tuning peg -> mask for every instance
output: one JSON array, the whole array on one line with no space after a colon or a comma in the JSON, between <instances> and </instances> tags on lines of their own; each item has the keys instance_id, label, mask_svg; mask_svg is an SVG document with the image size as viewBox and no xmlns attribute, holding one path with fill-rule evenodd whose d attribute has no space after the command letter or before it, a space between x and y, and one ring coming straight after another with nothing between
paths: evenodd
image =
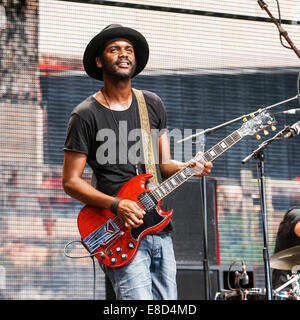
<instances>
[{"instance_id":1,"label":"tuning peg","mask_svg":"<svg viewBox=\"0 0 300 320\"><path fill-rule=\"evenodd\" d=\"M272 132L273 131L277 130L276 129L276 128L273 124L271 127Z\"/></svg>"},{"instance_id":2,"label":"tuning peg","mask_svg":"<svg viewBox=\"0 0 300 320\"><path fill-rule=\"evenodd\" d=\"M257 140L260 140L261 138L261 136L257 134L256 136Z\"/></svg>"},{"instance_id":3,"label":"tuning peg","mask_svg":"<svg viewBox=\"0 0 300 320\"><path fill-rule=\"evenodd\" d=\"M251 116L249 117L254 118L255 114L253 113L249 115Z\"/></svg>"},{"instance_id":4,"label":"tuning peg","mask_svg":"<svg viewBox=\"0 0 300 320\"><path fill-rule=\"evenodd\" d=\"M270 133L266 130L264 130L264 135L268 135Z\"/></svg>"},{"instance_id":5,"label":"tuning peg","mask_svg":"<svg viewBox=\"0 0 300 320\"><path fill-rule=\"evenodd\" d=\"M246 117L244 118L243 119L243 120L241 121L246 122L248 121Z\"/></svg>"}]
</instances>

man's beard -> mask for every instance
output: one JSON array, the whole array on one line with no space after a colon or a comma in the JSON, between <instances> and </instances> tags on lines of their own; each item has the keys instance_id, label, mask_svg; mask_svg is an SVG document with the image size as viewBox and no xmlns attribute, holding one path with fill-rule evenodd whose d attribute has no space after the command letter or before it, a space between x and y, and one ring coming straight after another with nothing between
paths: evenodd
<instances>
[{"instance_id":1,"label":"man's beard","mask_svg":"<svg viewBox=\"0 0 300 320\"><path fill-rule=\"evenodd\" d=\"M130 62L132 61L126 60L126 62L129 62L129 66L132 68L124 69L122 73L122 71L118 70L117 65L118 67L118 63L122 63L120 61L116 61L116 62L110 65L104 60L106 59L102 59L102 72L119 79L127 79L132 78L133 74L134 75L136 69L136 65L135 61L134 63Z\"/></svg>"}]
</instances>

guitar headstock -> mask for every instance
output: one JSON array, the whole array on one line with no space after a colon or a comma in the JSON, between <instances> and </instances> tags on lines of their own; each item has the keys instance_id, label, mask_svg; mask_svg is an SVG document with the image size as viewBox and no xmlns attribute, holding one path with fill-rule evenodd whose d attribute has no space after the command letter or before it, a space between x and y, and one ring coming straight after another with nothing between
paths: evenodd
<instances>
[{"instance_id":1,"label":"guitar headstock","mask_svg":"<svg viewBox=\"0 0 300 320\"><path fill-rule=\"evenodd\" d=\"M245 118L243 119L244 123L240 129L238 130L242 136L250 135L251 136L256 135L258 141L261 137L257 134L263 131L266 136L268 133L267 129L271 127L272 132L273 131L277 130L276 129L274 125L276 124L276 120L266 111L258 110L256 115L253 113L250 120L248 120Z\"/></svg>"}]
</instances>

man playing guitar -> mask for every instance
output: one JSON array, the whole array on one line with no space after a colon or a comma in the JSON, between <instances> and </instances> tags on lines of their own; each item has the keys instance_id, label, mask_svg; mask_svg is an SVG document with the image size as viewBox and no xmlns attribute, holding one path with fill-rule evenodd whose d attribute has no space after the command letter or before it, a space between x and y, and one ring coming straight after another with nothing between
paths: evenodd
<instances>
[{"instance_id":1,"label":"man playing guitar","mask_svg":"<svg viewBox=\"0 0 300 320\"><path fill-rule=\"evenodd\" d=\"M109 25L93 38L86 47L83 60L85 70L89 76L104 82L102 89L86 99L75 108L70 116L64 148L63 185L65 192L69 195L85 204L98 208L110 210L128 229L140 227L143 223L145 211L137 202L129 199L116 197L122 186L135 175L145 173L145 167L141 161L136 161L138 157L137 141L127 138L134 129L141 129L137 99L131 84L131 79L143 70L147 63L149 55L149 48L146 39L136 30L118 25ZM101 263L100 265L112 283L117 299L160 299L177 299L176 274L176 265L170 233L173 225L169 223L164 229L154 233L146 235L141 241L136 255L130 263L119 268L112 268ZM163 103L157 95L148 91L143 91L151 129L157 129L159 133L153 145L158 147L158 159L156 163L158 182L169 177L189 164L193 168L195 175L202 176L209 174L213 166L211 162L206 162L200 153L186 164L171 159L167 128L166 113ZM91 185L81 178L87 162L92 169L96 181L96 185Z\"/></svg>"}]
</instances>

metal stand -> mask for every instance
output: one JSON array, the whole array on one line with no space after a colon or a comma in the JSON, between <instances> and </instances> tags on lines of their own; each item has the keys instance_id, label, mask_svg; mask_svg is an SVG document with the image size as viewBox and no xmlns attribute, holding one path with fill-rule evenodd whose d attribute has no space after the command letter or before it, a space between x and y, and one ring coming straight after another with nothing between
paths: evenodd
<instances>
[{"instance_id":1,"label":"metal stand","mask_svg":"<svg viewBox=\"0 0 300 320\"><path fill-rule=\"evenodd\" d=\"M183 139L178 140L177 143L181 143L196 137L200 135L208 135L216 131L234 123L241 120L246 117L246 118L252 115L254 113L252 112L248 114L245 114L239 117L221 124L216 126L212 128L208 128L195 134L189 136ZM289 102L294 100L300 98L300 95L296 95L296 96L290 98L279 102L275 104L271 105L261 109L262 111L266 110L269 110L273 108Z\"/></svg>"},{"instance_id":2,"label":"metal stand","mask_svg":"<svg viewBox=\"0 0 300 320\"><path fill-rule=\"evenodd\" d=\"M211 298L210 281L210 277L209 262L208 255L207 234L207 215L208 217L207 208L207 187L206 178L207 177L203 176L201 181L202 189L203 211L203 270L204 274L205 294L205 300L210 300ZM205 149L205 134L204 136L203 148L202 150L204 153Z\"/></svg>"},{"instance_id":3,"label":"metal stand","mask_svg":"<svg viewBox=\"0 0 300 320\"><path fill-rule=\"evenodd\" d=\"M284 37L290 46L290 50L291 48L295 53L300 60L300 53L299 51L292 41L288 35L288 31L284 30L280 23L276 20L269 10L268 7L268 5L262 0L258 0L258 4L260 5L261 9L266 11L266 12L274 23L278 29L280 35Z\"/></svg>"},{"instance_id":4,"label":"metal stand","mask_svg":"<svg viewBox=\"0 0 300 320\"><path fill-rule=\"evenodd\" d=\"M264 245L263 250L263 254L265 273L266 292L268 300L272 300L271 274L270 271L270 262L268 244L267 236L268 238L267 219L266 201L265 186L264 163L265 159L263 150L256 155L257 161L258 177L260 181L261 206L262 219L263 231L263 239Z\"/></svg>"},{"instance_id":5,"label":"metal stand","mask_svg":"<svg viewBox=\"0 0 300 320\"><path fill-rule=\"evenodd\" d=\"M257 159L257 170L258 178L260 182L260 188L261 208L263 231L263 244L264 242L263 251L263 255L265 275L266 292L268 300L272 300L271 274L270 271L270 262L268 244L268 239L267 216L266 200L265 187L265 181L264 166L265 162L264 151L266 147L274 141L283 139L285 133L288 128L284 128L273 137L270 139L262 143L261 145L242 161L243 164L247 163L250 159L254 158Z\"/></svg>"},{"instance_id":6,"label":"metal stand","mask_svg":"<svg viewBox=\"0 0 300 320\"><path fill-rule=\"evenodd\" d=\"M300 289L300 284L298 283L294 284L294 282L298 282L296 281L300 280L300 274L299 272L296 276L292 276L290 280L289 280L281 286L279 287L275 290L274 291L275 294L278 293L287 286L291 284L293 284L294 288L293 290L296 296L298 296L298 293Z\"/></svg>"}]
</instances>

